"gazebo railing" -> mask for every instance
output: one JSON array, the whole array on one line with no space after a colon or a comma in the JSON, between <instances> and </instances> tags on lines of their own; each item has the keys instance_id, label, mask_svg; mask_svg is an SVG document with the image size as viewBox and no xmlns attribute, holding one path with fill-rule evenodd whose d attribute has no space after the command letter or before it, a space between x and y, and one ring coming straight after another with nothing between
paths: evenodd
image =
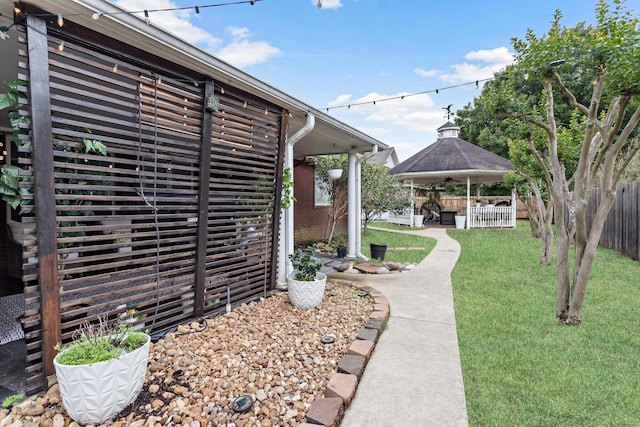
<instances>
[{"instance_id":1,"label":"gazebo railing","mask_svg":"<svg viewBox=\"0 0 640 427\"><path fill-rule=\"evenodd\" d=\"M516 206L483 206L481 207L471 207L467 219L469 228L490 228L515 227L516 223Z\"/></svg>"}]
</instances>

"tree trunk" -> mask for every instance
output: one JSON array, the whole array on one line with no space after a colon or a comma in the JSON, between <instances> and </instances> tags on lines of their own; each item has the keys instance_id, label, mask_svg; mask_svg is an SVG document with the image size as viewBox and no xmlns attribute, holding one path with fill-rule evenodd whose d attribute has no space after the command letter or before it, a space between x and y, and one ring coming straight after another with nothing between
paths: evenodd
<instances>
[{"instance_id":1,"label":"tree trunk","mask_svg":"<svg viewBox=\"0 0 640 427\"><path fill-rule=\"evenodd\" d=\"M565 211L566 207L563 196L558 201L554 196L554 214L556 226L557 240L557 257L556 264L557 270L556 274L557 278L557 300L556 315L560 320L565 321L568 317L568 312L570 304L569 254L569 236L565 221Z\"/></svg>"},{"instance_id":2,"label":"tree trunk","mask_svg":"<svg viewBox=\"0 0 640 427\"><path fill-rule=\"evenodd\" d=\"M554 236L552 227L553 217L553 205L550 196L545 203L542 197L539 187L534 179L530 179L530 184L535 195L536 205L536 216L538 223L539 233L542 243L541 264L548 267L551 263Z\"/></svg>"},{"instance_id":3,"label":"tree trunk","mask_svg":"<svg viewBox=\"0 0 640 427\"><path fill-rule=\"evenodd\" d=\"M587 233L587 226L586 222L585 211L578 212L576 222L576 233L575 238L577 247L579 246L583 249L575 252L574 267L574 275L573 292L571 298L571 303L566 324L577 325L581 324L581 319L586 290L591 273L601 233L605 223L608 214L615 200L615 191L610 190L607 191L602 190L600 202L590 228Z\"/></svg>"}]
</instances>

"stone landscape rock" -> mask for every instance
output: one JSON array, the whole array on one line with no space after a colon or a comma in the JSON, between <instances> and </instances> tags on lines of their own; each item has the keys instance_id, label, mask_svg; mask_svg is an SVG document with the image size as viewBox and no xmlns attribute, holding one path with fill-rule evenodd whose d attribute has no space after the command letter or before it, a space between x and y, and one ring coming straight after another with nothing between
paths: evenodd
<instances>
[{"instance_id":1,"label":"stone landscape rock","mask_svg":"<svg viewBox=\"0 0 640 427\"><path fill-rule=\"evenodd\" d=\"M354 263L352 262L349 262L341 264L335 268L339 272L344 272L353 268Z\"/></svg>"},{"instance_id":2,"label":"stone landscape rock","mask_svg":"<svg viewBox=\"0 0 640 427\"><path fill-rule=\"evenodd\" d=\"M137 400L114 419L106 423L107 426L247 426L294 426L304 422L307 411L315 400L322 397L329 379L337 370L338 364L370 317L374 306L372 298L358 296L359 289L328 280L322 304L311 310L299 310L292 306L286 293L277 293L263 301L246 304L236 308L231 314L180 327L151 346L148 370L144 386ZM55 384L42 396L0 413L0 426L71 425L72 421L63 409L58 388ZM245 413L235 413L232 408L233 399L245 394L252 396L253 406ZM320 339L328 334L336 339L333 344L323 344Z\"/></svg>"}]
</instances>

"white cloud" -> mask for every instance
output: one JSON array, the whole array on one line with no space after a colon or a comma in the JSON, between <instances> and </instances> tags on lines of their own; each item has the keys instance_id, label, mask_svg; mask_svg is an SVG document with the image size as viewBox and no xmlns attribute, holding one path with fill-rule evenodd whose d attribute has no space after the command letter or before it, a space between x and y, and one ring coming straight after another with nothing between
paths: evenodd
<instances>
[{"instance_id":1,"label":"white cloud","mask_svg":"<svg viewBox=\"0 0 640 427\"><path fill-rule=\"evenodd\" d=\"M324 9L337 9L343 6L341 2L341 0L311 0L311 3L315 6Z\"/></svg>"},{"instance_id":2,"label":"white cloud","mask_svg":"<svg viewBox=\"0 0 640 427\"><path fill-rule=\"evenodd\" d=\"M216 55L223 60L241 68L266 62L273 57L281 55L281 51L267 42L263 41L252 41L248 39L250 34L247 28L233 27L228 27L227 32L231 34L233 39L230 43L218 51Z\"/></svg>"},{"instance_id":3,"label":"white cloud","mask_svg":"<svg viewBox=\"0 0 640 427\"><path fill-rule=\"evenodd\" d=\"M434 69L432 70L427 70L420 68L415 68L414 71L417 74L423 77L430 78L430 77L434 77L442 73L442 71Z\"/></svg>"},{"instance_id":4,"label":"white cloud","mask_svg":"<svg viewBox=\"0 0 640 427\"><path fill-rule=\"evenodd\" d=\"M167 30L186 42L200 46L217 57L237 67L245 67L266 62L270 59L281 54L280 50L265 41L250 41L250 31L244 27L228 27L227 34L231 37L230 41L217 37L194 24L189 20L195 17L195 9L155 12L149 12L151 24ZM118 0L113 3L129 10L148 10L177 8L176 4L169 0ZM144 18L144 14L138 14L139 18Z\"/></svg>"},{"instance_id":5,"label":"white cloud","mask_svg":"<svg viewBox=\"0 0 640 427\"><path fill-rule=\"evenodd\" d=\"M448 72L437 70L425 70L421 68L414 69L414 72L423 77L437 77L440 81L451 84L457 84L471 82L491 78L497 72L503 69L508 65L514 63L514 57L507 47L499 47L491 50L480 50L468 52L465 56L466 61L461 63L451 65L452 71Z\"/></svg>"},{"instance_id":6,"label":"white cloud","mask_svg":"<svg viewBox=\"0 0 640 427\"><path fill-rule=\"evenodd\" d=\"M514 60L514 54L507 49L509 48L503 47L493 49L489 50L484 50L472 51L466 54L465 58L469 60L476 60L488 63L498 64L502 64L504 65L512 63Z\"/></svg>"},{"instance_id":7,"label":"white cloud","mask_svg":"<svg viewBox=\"0 0 640 427\"><path fill-rule=\"evenodd\" d=\"M349 106L340 109L342 113L360 116L366 123L379 123L375 126L382 130L389 126L399 126L407 130L420 132L432 130L435 123L442 124L442 113L435 105L432 99L428 94L412 95L405 93L401 93L390 95L375 93L370 93L362 97L353 100L351 95L341 95L328 103L328 107ZM381 127L380 123L387 125ZM379 129L376 134L380 133Z\"/></svg>"},{"instance_id":8,"label":"white cloud","mask_svg":"<svg viewBox=\"0 0 640 427\"><path fill-rule=\"evenodd\" d=\"M180 10L178 11L148 12L151 24L164 29L172 33L181 39L193 44L203 45L210 49L218 49L222 44L222 40L207 32L207 31L192 24L189 20L192 11L188 10ZM115 4L128 10L166 9L175 8L175 4L168 0L117 0ZM136 14L139 18L144 19L144 14Z\"/></svg>"}]
</instances>

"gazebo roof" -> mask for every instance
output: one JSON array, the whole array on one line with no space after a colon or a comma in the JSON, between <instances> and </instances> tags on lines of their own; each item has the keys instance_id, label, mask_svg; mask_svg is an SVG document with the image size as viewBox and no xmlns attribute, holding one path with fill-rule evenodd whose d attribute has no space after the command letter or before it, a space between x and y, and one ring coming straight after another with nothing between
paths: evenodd
<instances>
[{"instance_id":1,"label":"gazebo roof","mask_svg":"<svg viewBox=\"0 0 640 427\"><path fill-rule=\"evenodd\" d=\"M469 178L471 183L493 182L502 180L504 174L512 168L511 162L504 158L459 138L458 137L459 126L448 122L438 129L439 137L437 141L427 147L391 169L389 173L397 176L402 179L411 179L417 184L435 184L447 182L454 180L464 182Z\"/></svg>"}]
</instances>

